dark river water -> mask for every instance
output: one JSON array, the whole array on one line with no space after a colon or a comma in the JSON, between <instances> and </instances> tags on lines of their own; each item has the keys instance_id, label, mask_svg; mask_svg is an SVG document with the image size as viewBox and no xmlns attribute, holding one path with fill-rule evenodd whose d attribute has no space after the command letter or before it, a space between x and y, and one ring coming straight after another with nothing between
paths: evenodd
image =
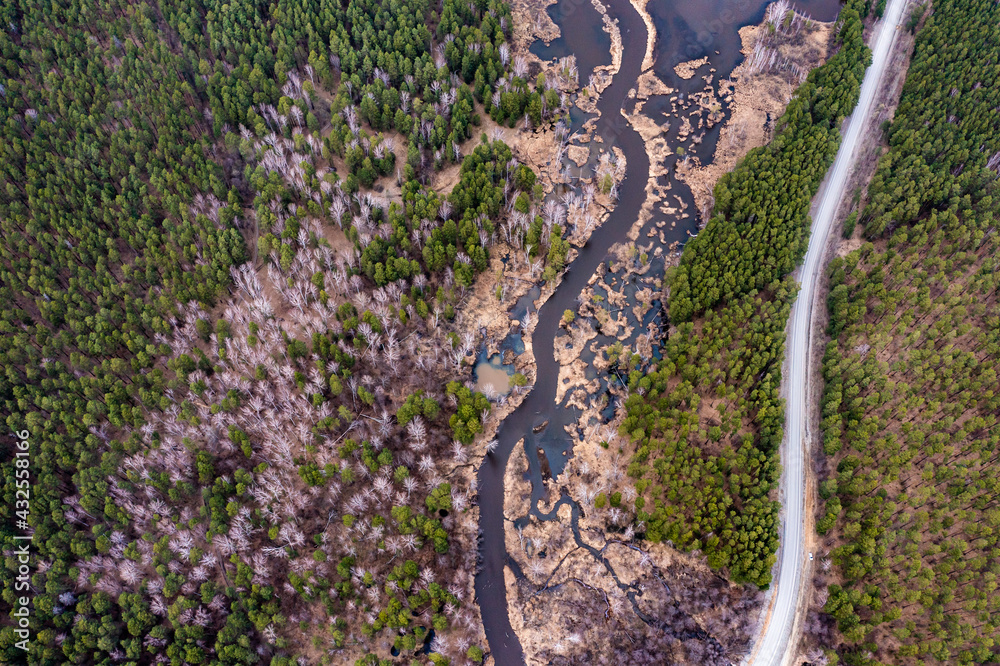
<instances>
[{"instance_id":1,"label":"dark river water","mask_svg":"<svg viewBox=\"0 0 1000 666\"><path fill-rule=\"evenodd\" d=\"M712 67L717 69L717 77L726 78L741 60L741 41L737 32L742 26L761 23L767 3L756 0L683 0L679 2L666 2L662 0L650 0L647 6L657 31L657 45L654 69L669 86L684 90L685 83L674 74L673 67L682 62L707 56ZM839 2L827 0L799 0L792 3L796 10L820 21L832 21L839 11ZM700 82L697 77L691 81L697 86Z\"/></svg>"},{"instance_id":2,"label":"dark river water","mask_svg":"<svg viewBox=\"0 0 1000 666\"><path fill-rule=\"evenodd\" d=\"M497 434L498 447L485 457L478 474L480 517L480 567L474 583L490 650L498 666L519 666L524 663L523 651L509 621L504 574L506 564L519 576L521 570L506 552L504 538L504 473L509 456L522 437L532 482L532 515L545 520L535 507L542 492L543 464L547 475L559 476L573 446L563 427L577 422L579 411L555 403L559 367L553 356L553 346L560 343L559 323L564 310L577 310L577 299L613 244L625 240L643 205L650 165L642 139L621 115L620 110L631 111L634 101L627 97L641 73L647 38L647 28L628 0L605 0L610 17L617 19L624 47L621 68L598 102L601 115L595 132L604 138L604 146L617 145L627 157L627 175L620 187L617 207L575 258L558 289L539 311L532 342L537 369L537 382L518 408L504 420ZM682 97L704 89L707 66L689 81L678 78L672 70L678 63L707 56L714 72L713 85L730 74L741 61L739 27L761 21L767 3L763 0L651 0L647 6L658 32L653 70ZM563 34L549 45L537 43L530 49L544 60L576 54L582 85L596 66L611 64L609 36L602 30L602 17L589 0L561 0L547 10ZM660 225L658 245L664 248L697 232L696 216L688 187L671 177L669 197L688 205L688 216L655 211L639 238L646 242L645 231ZM840 9L838 0L811 0L793 3L796 9L818 20L832 20ZM700 143L685 143L686 150L706 165L713 155L721 123L703 133ZM643 109L659 124L672 117L669 99L653 97ZM679 122L673 121L666 135L670 147L684 143L677 140ZM573 506L574 522L580 508L567 497L561 499ZM573 115L573 129L577 129L585 118ZM548 425L536 434L532 430L547 421ZM662 270L662 257L653 270ZM673 154L667 161L672 163L680 158ZM613 416L613 404L606 416Z\"/></svg>"}]
</instances>

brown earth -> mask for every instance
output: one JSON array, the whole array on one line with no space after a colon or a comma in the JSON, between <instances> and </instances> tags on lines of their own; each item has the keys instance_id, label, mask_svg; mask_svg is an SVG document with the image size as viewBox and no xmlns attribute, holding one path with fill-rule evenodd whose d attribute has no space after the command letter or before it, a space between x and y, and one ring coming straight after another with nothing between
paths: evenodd
<instances>
[{"instance_id":1,"label":"brown earth","mask_svg":"<svg viewBox=\"0 0 1000 666\"><path fill-rule=\"evenodd\" d=\"M708 63L708 57L706 56L699 59L684 62L680 63L673 68L676 75L685 80L690 79L694 76L697 70Z\"/></svg>"},{"instance_id":2,"label":"brown earth","mask_svg":"<svg viewBox=\"0 0 1000 666\"><path fill-rule=\"evenodd\" d=\"M649 0L630 0L630 3L639 14L647 28L647 43L643 61L641 67L644 72L651 69L654 63L653 59L653 55L656 43L657 31L651 16L646 9Z\"/></svg>"},{"instance_id":3,"label":"brown earth","mask_svg":"<svg viewBox=\"0 0 1000 666\"><path fill-rule=\"evenodd\" d=\"M520 53L527 53L532 42L539 39L548 44L561 35L559 27L553 22L546 9L557 2L555 0L512 0L511 5L513 29L513 36L512 40L515 52Z\"/></svg>"}]
</instances>

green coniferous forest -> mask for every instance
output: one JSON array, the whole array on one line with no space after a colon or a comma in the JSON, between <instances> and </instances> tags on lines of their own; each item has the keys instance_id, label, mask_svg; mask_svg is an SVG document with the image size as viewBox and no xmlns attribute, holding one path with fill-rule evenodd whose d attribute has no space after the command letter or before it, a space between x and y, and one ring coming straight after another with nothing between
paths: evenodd
<instances>
[{"instance_id":1,"label":"green coniferous forest","mask_svg":"<svg viewBox=\"0 0 1000 666\"><path fill-rule=\"evenodd\" d=\"M500 0L247 0L13 0L0 4L0 409L8 432L25 432L30 443L32 641L24 653L7 613L16 603L17 470L10 447L0 447L1 662L40 664L290 664L482 663L485 645L470 582L476 565L474 486L444 469L443 459L465 464L491 408L488 397L452 380L474 344L454 326L456 312L498 241L544 261L547 281L565 267L568 246L555 219L542 213L537 177L487 125L550 125L566 114L566 97L511 53L511 9ZM998 351L996 185L1000 153L1000 9L989 0L941 0L918 35L913 64L860 220L868 243L831 265L830 342L824 363L823 444L829 458L818 530L833 541L826 615L837 629L819 637L844 663L969 664L998 661ZM768 146L754 150L716 186L714 216L667 276L671 330L655 370L631 372L624 431L633 443L628 471L638 491L626 500L645 538L701 552L734 580L767 587L777 542L776 501L783 408L778 395L785 326L795 287L788 275L805 250L809 204L837 149L840 121L854 106L869 53L861 38L871 3L849 0L837 20L837 53L798 89ZM451 189L434 189L435 176L453 169Z\"/></svg>"},{"instance_id":2,"label":"green coniferous forest","mask_svg":"<svg viewBox=\"0 0 1000 666\"><path fill-rule=\"evenodd\" d=\"M485 114L501 124L554 122L566 109L544 78L528 83L524 61L510 56L510 9L498 0L307 1L303 0L16 0L0 4L0 407L8 431L26 431L30 439L33 631L29 652L20 651L6 609L0 624L0 662L41 664L289 664L304 656L316 663L403 663L433 642L432 662L477 663L483 659L478 614L471 597L475 528L468 515L473 489L444 477L436 460L463 460L490 407L484 396L446 379L472 346L449 328L459 302L500 236L522 248L532 227L531 251L563 266L566 256L559 229L536 214L540 194L531 170L517 163L507 145L481 131ZM4 609L14 606L15 467L4 444L0 533ZM448 193L428 186L436 169L458 168L457 184Z\"/></svg>"},{"instance_id":3,"label":"green coniferous forest","mask_svg":"<svg viewBox=\"0 0 1000 666\"><path fill-rule=\"evenodd\" d=\"M998 302L997 178L1000 162L1000 8L994 1L947 0L936 4L919 33L899 105L888 132L888 148L868 189L867 202L859 217L867 243L830 265L829 342L824 360L823 445L828 458L817 529L832 542L825 610L837 629L819 638L847 664L983 664L1000 662L1000 506L1000 379L1000 308ZM925 7L918 7L910 26L916 25Z\"/></svg>"},{"instance_id":4,"label":"green coniferous forest","mask_svg":"<svg viewBox=\"0 0 1000 666\"><path fill-rule=\"evenodd\" d=\"M783 405L778 395L786 322L796 287L788 274L805 251L809 204L837 151L840 120L854 108L870 53L862 40L862 3L849 3L841 11L837 27L838 51L827 63L811 72L777 123L777 135L769 145L752 150L732 172L722 177L715 189L715 210L705 229L685 245L679 266L667 276L671 329L663 347L663 360L647 375L633 370L623 430L636 444L628 471L637 484L636 517L644 526L647 539L667 541L684 550L701 550L713 568L726 568L734 580L769 586L777 545L777 503L770 497L779 479L778 448L782 438Z\"/></svg>"}]
</instances>

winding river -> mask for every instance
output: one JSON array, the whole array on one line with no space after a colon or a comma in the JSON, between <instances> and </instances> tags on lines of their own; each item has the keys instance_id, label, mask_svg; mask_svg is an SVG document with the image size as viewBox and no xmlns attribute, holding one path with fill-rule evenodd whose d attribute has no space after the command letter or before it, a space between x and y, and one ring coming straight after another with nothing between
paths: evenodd
<instances>
[{"instance_id":1,"label":"winding river","mask_svg":"<svg viewBox=\"0 0 1000 666\"><path fill-rule=\"evenodd\" d=\"M611 246L622 239L638 216L644 200L649 163L641 138L628 124L620 112L629 91L640 74L646 41L646 29L640 17L626 0L611 0L610 11L618 21L625 45L620 71L602 95L598 107L601 112L598 131L602 136L611 136L626 155L627 175L619 190L619 203L607 221L594 232L588 243L579 253L556 291L539 311L537 324L531 337L537 368L537 378L533 388L516 410L505 419L497 435L499 444L492 454L487 455L480 468L478 483L480 502L480 568L475 580L475 587L490 650L498 666L519 665L524 663L522 649L510 623L507 605L504 568L508 560L504 539L504 477L507 461L515 445L543 416L553 410L559 369L553 354L553 347L563 310L575 308L575 302Z\"/></svg>"},{"instance_id":2,"label":"winding river","mask_svg":"<svg viewBox=\"0 0 1000 666\"><path fill-rule=\"evenodd\" d=\"M615 145L625 153L627 170L615 209L580 251L555 292L540 309L531 340L537 369L535 385L519 406L502 423L497 434L498 446L484 458L478 473L480 548L480 563L474 584L489 647L497 666L521 666L525 662L522 648L509 620L504 572L507 565L519 576L521 570L506 551L504 533L504 477L508 459L522 437L533 483L531 513L541 520L551 518L538 513L537 502L542 492L542 462L537 450L544 449L552 477L559 475L572 446L562 427L576 422L577 410L555 404L559 367L554 355L554 346L563 342L559 324L564 310L577 310L577 299L614 244L625 240L645 201L650 165L642 137L623 118L622 109L631 110L636 101L628 95L641 74L647 39L646 25L628 0L604 0L610 16L617 20L623 43L622 66L598 101L599 118L596 129L605 146ZM679 3L650 1L648 7L662 44L657 46L653 69L682 99L706 86L699 76L683 81L672 72L675 64L704 56L715 70L714 81L728 77L741 58L738 27L760 21L768 0L689 0ZM581 81L585 81L595 66L609 63L607 35L601 32L601 16L588 0L560 0L548 10L564 35L548 46L534 45L531 50L545 59L577 53ZM686 237L697 229L693 205L687 214L669 216L672 226L659 234L661 248ZM704 164L711 161L721 124L709 129L697 144L689 142L684 147ZM837 0L802 0L794 5L821 20L832 20L840 6ZM661 124L672 104L663 97L653 97L644 108ZM693 203L689 189L669 173L671 196L686 204ZM642 231L663 226L668 216L658 209ZM677 137L677 121L665 135L671 147L683 144ZM571 502L575 524L579 507L565 496L558 503ZM671 167L679 157L671 155L665 158ZM728 117L728 105L722 104L723 114Z\"/></svg>"}]
</instances>

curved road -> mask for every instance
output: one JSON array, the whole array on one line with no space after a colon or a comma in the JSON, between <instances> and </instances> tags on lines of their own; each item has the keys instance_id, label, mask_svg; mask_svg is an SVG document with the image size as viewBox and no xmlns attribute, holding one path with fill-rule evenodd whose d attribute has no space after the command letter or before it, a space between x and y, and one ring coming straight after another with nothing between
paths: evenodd
<instances>
[{"instance_id":1,"label":"curved road","mask_svg":"<svg viewBox=\"0 0 1000 666\"><path fill-rule=\"evenodd\" d=\"M863 130L876 107L875 99L889 61L889 55L903 17L907 0L888 0L883 20L878 27L872 50L872 62L864 77L857 106L847 121L843 140L813 208L814 214L807 254L800 273L801 289L791 311L786 348L787 407L786 436L782 451L784 507L781 541L770 606L755 648L747 663L753 666L780 666L794 658L797 642L793 634L807 557L803 542L805 485L804 466L807 460L811 435L809 427L810 407L809 397L812 332L811 322L830 230L843 195Z\"/></svg>"}]
</instances>

